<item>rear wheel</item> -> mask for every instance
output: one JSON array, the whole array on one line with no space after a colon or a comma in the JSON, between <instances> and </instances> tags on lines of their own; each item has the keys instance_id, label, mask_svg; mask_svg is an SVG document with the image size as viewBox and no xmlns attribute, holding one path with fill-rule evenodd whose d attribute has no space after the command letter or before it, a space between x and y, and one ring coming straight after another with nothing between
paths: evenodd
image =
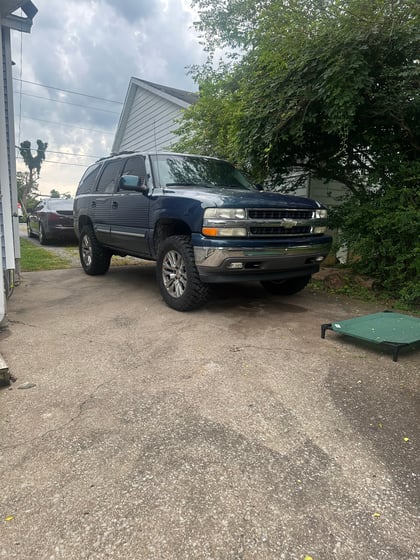
<instances>
[{"instance_id":1,"label":"rear wheel","mask_svg":"<svg viewBox=\"0 0 420 560\"><path fill-rule=\"evenodd\" d=\"M161 294L164 300L169 307L179 311L188 311L196 309L202 306L208 301L210 293L208 285L201 282L195 263L194 258L193 249L189 237L185 236L171 236L162 242L159 248L157 262L157 279Z\"/></svg>"},{"instance_id":2,"label":"rear wheel","mask_svg":"<svg viewBox=\"0 0 420 560\"><path fill-rule=\"evenodd\" d=\"M47 244L47 240L44 228L42 225L43 224L39 224L39 241L41 245L43 245Z\"/></svg>"},{"instance_id":3,"label":"rear wheel","mask_svg":"<svg viewBox=\"0 0 420 560\"><path fill-rule=\"evenodd\" d=\"M307 276L297 277L284 280L272 281L262 281L261 284L266 290L272 294L277 295L292 295L304 289L312 277L309 275Z\"/></svg>"},{"instance_id":4,"label":"rear wheel","mask_svg":"<svg viewBox=\"0 0 420 560\"><path fill-rule=\"evenodd\" d=\"M93 275L98 275L105 274L109 268L112 255L110 251L101 246L97 239L91 226L84 226L81 232L79 243L79 253L81 264L86 274Z\"/></svg>"}]
</instances>

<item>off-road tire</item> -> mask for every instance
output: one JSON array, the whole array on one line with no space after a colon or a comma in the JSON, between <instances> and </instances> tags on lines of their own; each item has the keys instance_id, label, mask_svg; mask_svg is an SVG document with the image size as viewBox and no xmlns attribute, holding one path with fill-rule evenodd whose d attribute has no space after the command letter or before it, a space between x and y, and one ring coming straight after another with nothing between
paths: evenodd
<instances>
[{"instance_id":1,"label":"off-road tire","mask_svg":"<svg viewBox=\"0 0 420 560\"><path fill-rule=\"evenodd\" d=\"M310 280L312 276L308 275L305 276L276 281L262 281L261 283L264 288L270 293L276 295L292 295L304 289Z\"/></svg>"},{"instance_id":2,"label":"off-road tire","mask_svg":"<svg viewBox=\"0 0 420 560\"><path fill-rule=\"evenodd\" d=\"M79 255L81 264L86 274L91 275L101 275L106 273L109 268L112 255L110 251L103 247L98 241L92 227L88 225L89 226L84 226L81 232L79 242Z\"/></svg>"},{"instance_id":3,"label":"off-road tire","mask_svg":"<svg viewBox=\"0 0 420 560\"><path fill-rule=\"evenodd\" d=\"M193 250L189 236L170 236L161 243L158 250L157 263L156 269L157 275L157 280L161 294L166 304L170 307L178 311L189 311L197 309L201 307L208 301L210 294L209 286L201 281L195 264Z\"/></svg>"}]
</instances>

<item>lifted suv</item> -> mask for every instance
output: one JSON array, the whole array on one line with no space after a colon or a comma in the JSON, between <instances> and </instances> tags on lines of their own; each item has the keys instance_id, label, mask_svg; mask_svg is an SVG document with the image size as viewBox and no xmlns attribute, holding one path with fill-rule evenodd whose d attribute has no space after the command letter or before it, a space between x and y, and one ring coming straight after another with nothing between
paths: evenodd
<instances>
[{"instance_id":1,"label":"lifted suv","mask_svg":"<svg viewBox=\"0 0 420 560\"><path fill-rule=\"evenodd\" d=\"M112 255L130 255L157 262L157 279L163 299L172 308L183 312L198 308L208 300L210 283L258 281L271 293L290 295L303 289L330 250L331 238L325 235L326 211L317 201L265 191L251 184L239 171L226 161L202 156L168 153L141 154L125 153L98 161L87 169L79 184L74 203L74 228L78 238L81 264L86 274L95 275L107 273Z\"/></svg>"}]
</instances>

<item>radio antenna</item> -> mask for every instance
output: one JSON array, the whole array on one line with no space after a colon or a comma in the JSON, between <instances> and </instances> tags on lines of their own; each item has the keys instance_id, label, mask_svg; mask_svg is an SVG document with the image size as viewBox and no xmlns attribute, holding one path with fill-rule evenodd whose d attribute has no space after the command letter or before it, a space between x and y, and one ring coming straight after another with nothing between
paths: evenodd
<instances>
[{"instance_id":1,"label":"radio antenna","mask_svg":"<svg viewBox=\"0 0 420 560\"><path fill-rule=\"evenodd\" d=\"M157 178L159 185L160 187L161 185L160 174L158 158L157 142L156 131L156 122L154 118L153 123L154 142L155 146L155 164L156 168Z\"/></svg>"}]
</instances>

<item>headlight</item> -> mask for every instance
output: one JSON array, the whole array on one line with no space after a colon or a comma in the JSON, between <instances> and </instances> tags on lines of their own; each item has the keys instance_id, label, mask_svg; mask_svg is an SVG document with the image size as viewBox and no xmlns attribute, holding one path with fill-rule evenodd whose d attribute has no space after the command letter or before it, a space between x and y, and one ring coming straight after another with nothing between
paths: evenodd
<instances>
[{"instance_id":1,"label":"headlight","mask_svg":"<svg viewBox=\"0 0 420 560\"><path fill-rule=\"evenodd\" d=\"M315 210L313 214L313 218L320 219L326 219L327 217L327 210L325 209L317 209L319 210Z\"/></svg>"},{"instance_id":2,"label":"headlight","mask_svg":"<svg viewBox=\"0 0 420 560\"><path fill-rule=\"evenodd\" d=\"M238 228L216 227L209 227L203 226L202 231L203 235L210 237L247 237L247 232L246 228Z\"/></svg>"},{"instance_id":3,"label":"headlight","mask_svg":"<svg viewBox=\"0 0 420 560\"><path fill-rule=\"evenodd\" d=\"M246 214L245 209L225 208L207 208L204 212L204 220L240 220L246 218Z\"/></svg>"}]
</instances>

